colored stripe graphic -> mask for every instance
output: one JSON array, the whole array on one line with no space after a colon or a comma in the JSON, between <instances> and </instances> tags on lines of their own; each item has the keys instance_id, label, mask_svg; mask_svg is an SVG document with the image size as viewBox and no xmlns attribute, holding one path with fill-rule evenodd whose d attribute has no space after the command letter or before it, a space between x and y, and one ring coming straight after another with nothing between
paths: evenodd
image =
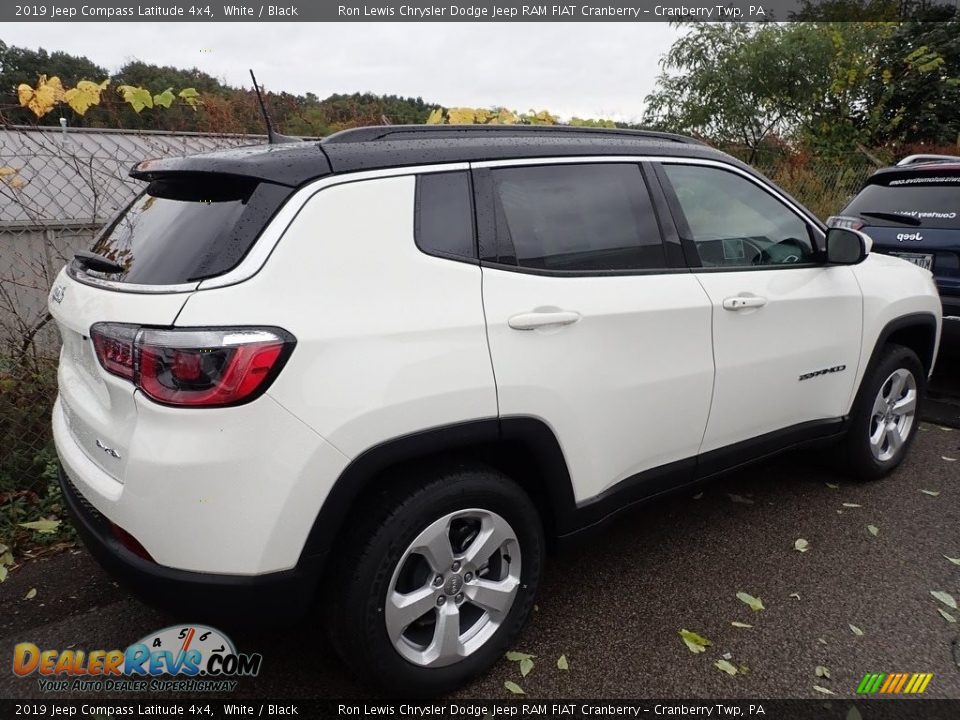
<instances>
[{"instance_id":1,"label":"colored stripe graphic","mask_svg":"<svg viewBox=\"0 0 960 720\"><path fill-rule=\"evenodd\" d=\"M933 673L866 673L857 687L856 693L861 694L922 694L933 679Z\"/></svg>"}]
</instances>

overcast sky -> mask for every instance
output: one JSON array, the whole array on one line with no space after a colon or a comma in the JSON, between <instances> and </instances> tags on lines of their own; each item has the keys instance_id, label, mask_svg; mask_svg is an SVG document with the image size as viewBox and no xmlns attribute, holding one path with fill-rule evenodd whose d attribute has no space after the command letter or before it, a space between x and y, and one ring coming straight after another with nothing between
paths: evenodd
<instances>
[{"instance_id":1,"label":"overcast sky","mask_svg":"<svg viewBox=\"0 0 960 720\"><path fill-rule=\"evenodd\" d=\"M665 23L330 23L326 24L246 23L191 24L141 23L10 24L0 36L8 44L84 55L112 72L132 58L155 64L198 68L233 85L250 85L247 68L252 66L259 80L273 91L312 92L322 98L334 92L368 91L418 97L444 105L481 107L500 105L521 111L546 108L562 117L600 117L626 121L640 120L644 97L653 89L660 57L681 32Z\"/></svg>"}]
</instances>

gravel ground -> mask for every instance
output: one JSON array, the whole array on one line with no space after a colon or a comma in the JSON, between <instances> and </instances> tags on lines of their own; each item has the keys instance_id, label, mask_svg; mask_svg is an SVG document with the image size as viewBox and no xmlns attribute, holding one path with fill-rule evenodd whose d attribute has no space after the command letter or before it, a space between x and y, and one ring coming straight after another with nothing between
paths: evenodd
<instances>
[{"instance_id":1,"label":"gravel ground","mask_svg":"<svg viewBox=\"0 0 960 720\"><path fill-rule=\"evenodd\" d=\"M518 682L532 698L586 698L691 697L702 698L822 698L814 684L850 698L866 672L933 672L927 697L960 698L959 625L945 621L930 590L944 591L960 599L960 568L943 557L960 558L960 431L924 423L906 463L889 479L856 485L799 455L786 456L710 484L700 499L680 495L634 512L585 546L550 558L536 613L515 648L536 656L533 671L523 679L517 663L502 660L493 670L458 693L456 697L508 699L504 681ZM82 549L25 564L0 589L0 656L10 659L15 642L30 641L47 648L121 649L149 632L180 621L142 605L116 586ZM238 685L237 697L370 697L370 692L343 673L315 623L306 622L287 632L232 632L239 650L264 654L262 674ZM0 698L37 697L36 679L21 679L0 672ZM700 655L688 650L676 633L683 627L709 638L714 644ZM750 672L731 677L713 665L726 653ZM735 597L740 590L761 598L766 609L757 613ZM799 537L810 542L807 553L793 549ZM818 664L830 669L830 679L815 677ZM569 660L567 672L555 667L561 653ZM732 620L750 624L750 629L731 626ZM872 524L880 530L875 537L866 528Z\"/></svg>"}]
</instances>

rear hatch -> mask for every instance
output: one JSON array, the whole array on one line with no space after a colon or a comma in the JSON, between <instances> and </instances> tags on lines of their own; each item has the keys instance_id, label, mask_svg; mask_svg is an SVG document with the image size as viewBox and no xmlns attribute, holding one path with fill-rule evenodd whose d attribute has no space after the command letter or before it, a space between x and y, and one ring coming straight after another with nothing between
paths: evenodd
<instances>
[{"instance_id":1,"label":"rear hatch","mask_svg":"<svg viewBox=\"0 0 960 720\"><path fill-rule=\"evenodd\" d=\"M171 327L189 296L203 280L228 272L241 261L264 227L290 193L289 187L249 178L183 172L153 179L141 194L100 233L86 258L72 261L57 277L49 298L49 308L63 339L59 368L60 403L70 436L90 459L114 479L123 483L126 460L136 423L135 385L131 381L107 372L96 352L93 327L107 322L114 331L143 327ZM113 352L116 363L132 362L132 358L124 357L122 343L116 343L100 353Z\"/></svg>"},{"instance_id":2,"label":"rear hatch","mask_svg":"<svg viewBox=\"0 0 960 720\"><path fill-rule=\"evenodd\" d=\"M941 294L960 295L960 164L949 163L896 168L877 173L842 213L844 219L857 218L862 225L861 229L873 239L875 251L898 256L932 271Z\"/></svg>"}]
</instances>

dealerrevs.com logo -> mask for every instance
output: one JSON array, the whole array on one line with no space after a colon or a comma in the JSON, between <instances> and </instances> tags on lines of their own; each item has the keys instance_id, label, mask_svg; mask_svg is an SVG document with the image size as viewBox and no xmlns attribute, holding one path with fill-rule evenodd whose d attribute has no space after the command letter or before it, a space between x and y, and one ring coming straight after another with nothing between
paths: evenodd
<instances>
[{"instance_id":1,"label":"dealerrevs.com logo","mask_svg":"<svg viewBox=\"0 0 960 720\"><path fill-rule=\"evenodd\" d=\"M38 689L43 692L161 691L180 692L229 692L235 689L238 677L254 677L260 672L263 655L238 653L232 641L221 631L202 625L170 626L148 635L123 650L42 649L28 641L14 646L13 673L21 677L38 676Z\"/></svg>"}]
</instances>

